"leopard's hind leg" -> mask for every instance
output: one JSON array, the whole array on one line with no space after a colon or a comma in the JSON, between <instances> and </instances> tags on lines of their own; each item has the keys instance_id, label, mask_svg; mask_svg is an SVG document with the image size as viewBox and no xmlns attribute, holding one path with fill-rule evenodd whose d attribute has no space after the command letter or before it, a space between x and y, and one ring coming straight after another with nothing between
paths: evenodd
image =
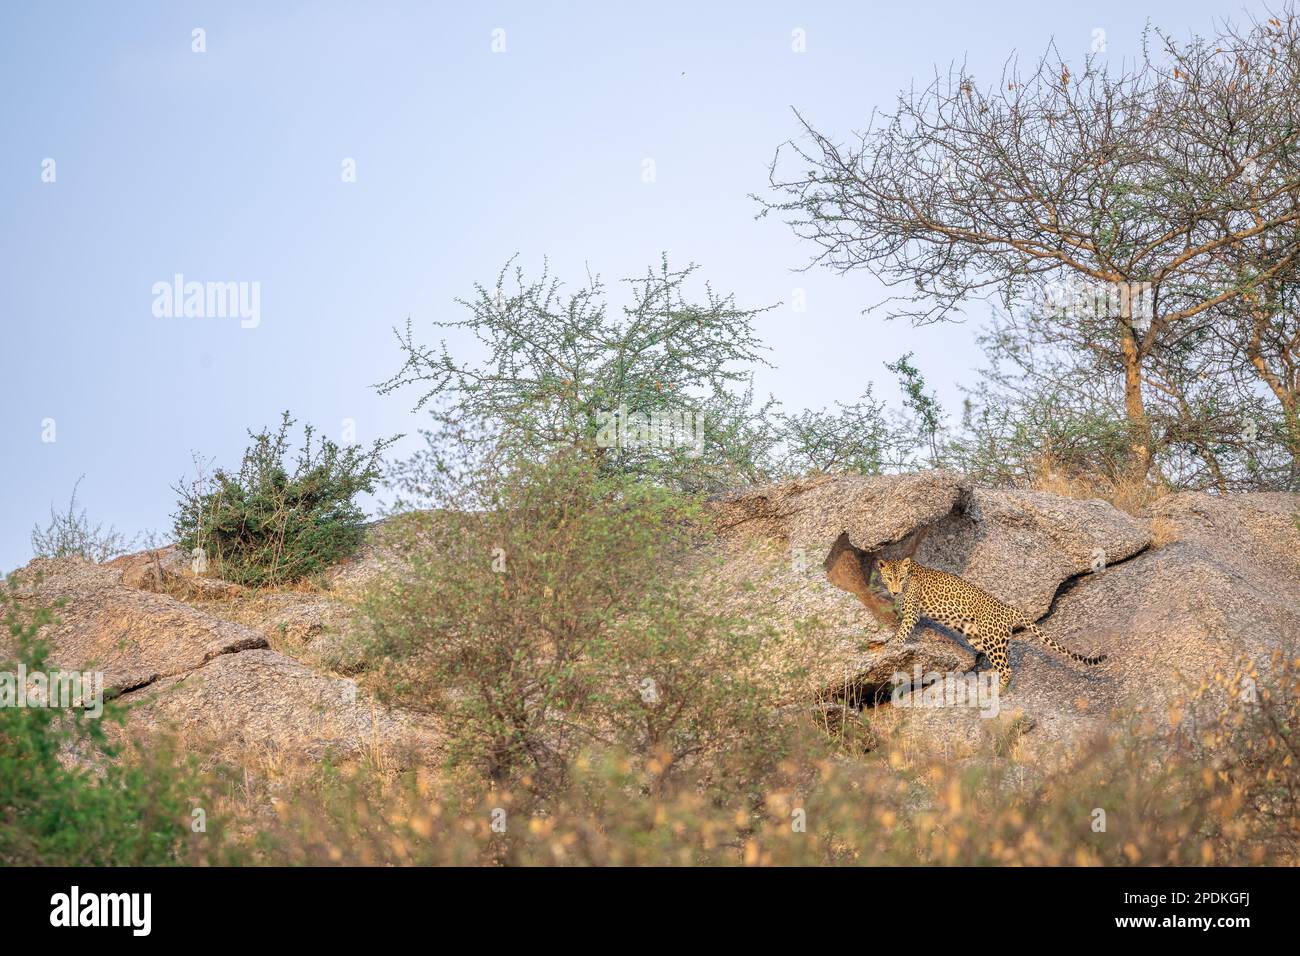
<instances>
[{"instance_id":1,"label":"leopard's hind leg","mask_svg":"<svg viewBox=\"0 0 1300 956\"><path fill-rule=\"evenodd\" d=\"M998 633L985 639L988 657L993 667L1000 674L1000 691L1006 691L1012 678L1012 671L1009 664L1008 648L1009 644L1009 633Z\"/></svg>"},{"instance_id":2,"label":"leopard's hind leg","mask_svg":"<svg viewBox=\"0 0 1300 956\"><path fill-rule=\"evenodd\" d=\"M970 673L979 673L982 664L989 664L989 659L984 642L981 635L977 621L967 621L959 628L963 635L974 651L975 657Z\"/></svg>"}]
</instances>

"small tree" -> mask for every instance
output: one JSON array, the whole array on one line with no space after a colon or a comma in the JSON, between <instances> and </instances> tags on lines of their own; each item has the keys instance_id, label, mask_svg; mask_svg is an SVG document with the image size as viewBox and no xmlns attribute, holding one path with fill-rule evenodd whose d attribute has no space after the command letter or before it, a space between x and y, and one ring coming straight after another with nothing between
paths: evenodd
<instances>
[{"instance_id":1,"label":"small tree","mask_svg":"<svg viewBox=\"0 0 1300 956\"><path fill-rule=\"evenodd\" d=\"M435 323L440 328L468 328L487 352L480 362L465 362L453 357L444 343L435 349L417 343L409 322L398 338L406 359L401 371L378 387L384 394L412 384L422 388L416 409L438 397L442 414L451 422L478 422L488 426L480 441L510 445L517 453L543 457L559 447L581 448L608 470L640 475L689 490L713 489L761 477L770 438L762 429L749 386L753 364L765 364L752 322L761 311L736 308L733 297L716 295L706 284L701 301L687 297L686 286L697 267L673 271L665 259L643 278L625 280L633 302L611 317L599 276L569 296L547 272L532 282L516 267L514 292L506 292L509 262L491 289L478 284L473 300L457 300L471 312L467 320Z\"/></svg>"},{"instance_id":2,"label":"small tree","mask_svg":"<svg viewBox=\"0 0 1300 956\"><path fill-rule=\"evenodd\" d=\"M940 447L944 416L941 404L933 393L927 393L925 380L920 370L911 363L912 353L908 352L893 363L885 363L885 368L896 374L904 397L904 406L913 413L916 430L927 448L931 466L940 465Z\"/></svg>"},{"instance_id":3,"label":"small tree","mask_svg":"<svg viewBox=\"0 0 1300 956\"><path fill-rule=\"evenodd\" d=\"M520 783L540 795L562 786L572 762L584 750L619 750L633 755L660 784L692 757L763 752L772 722L760 707L759 687L744 675L760 638L740 621L710 610L713 601L674 567L702 531L698 503L633 475L610 471L572 447L541 461L531 458L471 470L456 499L479 505L405 515L394 527L396 549L405 559L375 586L367 602L375 685L404 705L437 713L448 730L453 760L499 783Z\"/></svg>"}]
</instances>

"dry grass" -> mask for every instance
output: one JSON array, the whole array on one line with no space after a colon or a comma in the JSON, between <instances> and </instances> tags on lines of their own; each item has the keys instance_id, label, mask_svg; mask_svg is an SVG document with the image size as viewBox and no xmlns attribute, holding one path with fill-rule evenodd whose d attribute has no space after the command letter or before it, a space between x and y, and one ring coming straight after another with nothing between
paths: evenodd
<instances>
[{"instance_id":1,"label":"dry grass","mask_svg":"<svg viewBox=\"0 0 1300 956\"><path fill-rule=\"evenodd\" d=\"M1168 489L1160 483L1144 479L1138 480L1118 473L1083 475L1069 472L1047 455L1039 459L1031 486L1035 490L1081 500L1101 499L1108 502L1118 509L1139 517L1145 516L1154 502L1168 494Z\"/></svg>"},{"instance_id":2,"label":"dry grass","mask_svg":"<svg viewBox=\"0 0 1300 956\"><path fill-rule=\"evenodd\" d=\"M786 755L755 790L724 795L686 774L667 789L653 786L666 767L613 751L584 752L573 765L572 784L539 800L522 781L496 783L431 765L400 773L381 751L341 765L293 760L271 750L230 752L211 741L182 739L183 750L201 755L209 791L195 796L228 845L218 849L232 862L285 864L760 865L861 864L1049 865L1223 864L1294 865L1300 845L1300 777L1291 755L1300 725L1300 659L1278 653L1265 665L1227 668L1160 714L1117 715L1111 731L1053 756L1049 762L1019 746L1033 732L1015 712L1002 715L975 744L936 742L902 709L884 707L787 722Z\"/></svg>"},{"instance_id":3,"label":"dry grass","mask_svg":"<svg viewBox=\"0 0 1300 956\"><path fill-rule=\"evenodd\" d=\"M1166 516L1158 515L1151 519L1152 548L1157 549L1180 540L1176 524Z\"/></svg>"},{"instance_id":4,"label":"dry grass","mask_svg":"<svg viewBox=\"0 0 1300 956\"><path fill-rule=\"evenodd\" d=\"M1299 779L1284 751L1295 742L1295 664L1278 660L1270 670L1275 696L1256 707L1224 707L1217 697L1197 708L1205 689L1190 696L1179 711L1157 721L1137 715L1043 766L1023 761L1017 744L1027 730L1014 716L990 729L984 742L968 752L939 751L908 732L906 715L869 714L876 745L866 757L837 747L819 751L811 738L792 739L792 751L757 792L731 800L689 782L651 796L656 767L613 752L584 754L574 767L573 785L537 804L518 788L460 779L454 787L436 774L384 777L356 767L285 796L269 829L269 862L382 864L467 863L543 865L710 864L931 864L984 865L1286 864L1295 862L1300 830L1295 814Z\"/></svg>"}]
</instances>

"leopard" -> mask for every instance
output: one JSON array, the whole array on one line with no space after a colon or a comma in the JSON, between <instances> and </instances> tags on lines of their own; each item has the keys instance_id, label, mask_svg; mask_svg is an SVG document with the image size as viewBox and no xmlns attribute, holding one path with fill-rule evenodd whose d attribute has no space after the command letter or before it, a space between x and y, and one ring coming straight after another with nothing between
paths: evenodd
<instances>
[{"instance_id":1,"label":"leopard","mask_svg":"<svg viewBox=\"0 0 1300 956\"><path fill-rule=\"evenodd\" d=\"M901 596L900 621L893 640L906 640L923 616L943 626L961 633L977 652L975 667L977 672L982 658L988 660L1000 676L1000 690L1006 690L1012 678L1008 657L1009 638L1015 629L1024 628L1041 640L1044 645L1073 660L1088 665L1098 665L1109 659L1106 654L1089 657L1067 649L1045 634L1019 610L998 600L980 588L953 574L922 565L907 557L899 560L878 562L880 577L892 596Z\"/></svg>"}]
</instances>

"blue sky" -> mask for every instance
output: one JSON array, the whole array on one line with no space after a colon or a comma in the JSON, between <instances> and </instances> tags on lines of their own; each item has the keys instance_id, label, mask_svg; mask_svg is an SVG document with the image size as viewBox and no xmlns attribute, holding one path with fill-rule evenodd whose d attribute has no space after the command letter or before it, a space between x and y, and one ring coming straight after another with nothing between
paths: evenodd
<instances>
[{"instance_id":1,"label":"blue sky","mask_svg":"<svg viewBox=\"0 0 1300 956\"><path fill-rule=\"evenodd\" d=\"M1034 58L1052 37L1066 56L1082 58L1101 29L1111 62L1135 56L1147 20L1185 36L1252 7L1194 0L1138 4L1107 1L1072 6L1025 2L747 4L43 3L0 7L0 291L4 306L0 356L0 570L28 561L30 531L84 474L80 497L92 516L129 533L169 530L174 483L190 469L191 451L236 465L249 428L273 423L286 407L338 440L349 418L359 442L416 429L415 394L380 397L372 387L401 365L390 329L408 317L434 341L429 322L463 315L453 300L494 277L511 254L533 273L548 256L554 273L578 286L589 268L610 280L640 274L664 251L749 307L786 302L757 322L777 368L760 372L757 385L793 409L855 399L870 380L886 398L898 394L882 364L908 350L952 410L980 362L972 341L979 314L963 326L913 328L861 311L885 295L869 274L796 273L812 252L775 219L757 220L749 193L763 192L773 149L796 132L792 105L823 130L845 137L914 80L964 57L980 78L994 79L1007 55ZM189 280L259 284L259 319L155 316L154 285L179 273ZM793 312L794 289L804 289L806 312ZM806 52L791 49L795 29L806 34ZM206 52L194 52L194 30L202 29ZM646 159L654 161L654 183L642 181Z\"/></svg>"}]
</instances>

